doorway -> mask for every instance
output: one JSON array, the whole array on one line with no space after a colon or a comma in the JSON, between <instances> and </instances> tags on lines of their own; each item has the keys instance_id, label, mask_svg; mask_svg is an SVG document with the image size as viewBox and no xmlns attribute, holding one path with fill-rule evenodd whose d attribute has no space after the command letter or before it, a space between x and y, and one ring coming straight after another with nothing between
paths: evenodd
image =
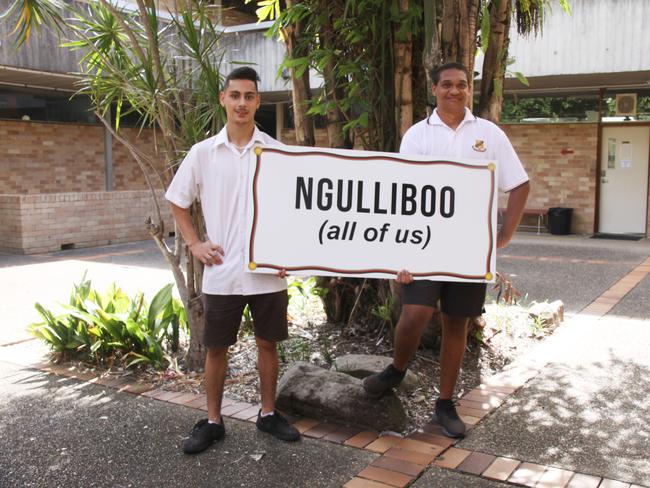
<instances>
[{"instance_id":1,"label":"doorway","mask_svg":"<svg viewBox=\"0 0 650 488\"><path fill-rule=\"evenodd\" d=\"M601 147L599 215L598 231L602 233L621 234L646 234L648 197L648 173L650 146L650 126L636 127L625 126L609 127L604 126L602 130Z\"/></svg>"}]
</instances>

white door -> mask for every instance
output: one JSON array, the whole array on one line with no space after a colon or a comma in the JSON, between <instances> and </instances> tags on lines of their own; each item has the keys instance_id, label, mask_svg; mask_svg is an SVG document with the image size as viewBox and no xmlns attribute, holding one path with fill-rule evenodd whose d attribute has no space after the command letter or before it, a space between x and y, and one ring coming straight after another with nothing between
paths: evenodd
<instances>
[{"instance_id":1,"label":"white door","mask_svg":"<svg viewBox=\"0 0 650 488\"><path fill-rule=\"evenodd\" d=\"M599 232L620 234L627 233L646 234L646 221L650 127L603 127L602 131L600 177Z\"/></svg>"}]
</instances>

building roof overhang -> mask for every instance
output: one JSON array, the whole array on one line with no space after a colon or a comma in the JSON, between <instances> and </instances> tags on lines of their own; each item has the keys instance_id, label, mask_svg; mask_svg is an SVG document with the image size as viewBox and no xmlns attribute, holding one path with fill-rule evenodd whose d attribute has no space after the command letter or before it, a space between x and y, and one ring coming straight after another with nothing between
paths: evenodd
<instances>
[{"instance_id":1,"label":"building roof overhang","mask_svg":"<svg viewBox=\"0 0 650 488\"><path fill-rule=\"evenodd\" d=\"M526 96L548 96L554 94L580 94L597 93L602 89L614 91L629 90L650 89L650 71L635 71L631 72L578 74L570 74L533 77L528 78L529 86L525 85L515 78L507 78L504 85L504 90L506 94ZM480 89L480 83L476 88L478 93Z\"/></svg>"},{"instance_id":2,"label":"building roof overhang","mask_svg":"<svg viewBox=\"0 0 650 488\"><path fill-rule=\"evenodd\" d=\"M48 72L4 66L0 66L0 87L14 88L55 92L59 92L72 93L77 91L79 87L75 83L79 81L79 77L69 74Z\"/></svg>"}]
</instances>

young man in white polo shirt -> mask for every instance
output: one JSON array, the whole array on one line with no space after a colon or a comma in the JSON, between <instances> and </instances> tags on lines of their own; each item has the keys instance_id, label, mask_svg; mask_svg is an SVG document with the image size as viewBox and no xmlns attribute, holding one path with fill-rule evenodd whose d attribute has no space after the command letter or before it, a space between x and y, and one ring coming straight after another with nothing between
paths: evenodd
<instances>
[{"instance_id":1,"label":"young man in white polo shirt","mask_svg":"<svg viewBox=\"0 0 650 488\"><path fill-rule=\"evenodd\" d=\"M235 343L244 307L249 304L254 320L261 394L261 408L258 414L257 428L283 440L295 442L301 435L275 408L276 387L278 374L278 357L276 343L287 338L287 284L283 273L278 276L246 273L244 264L248 186L248 162L251 150L255 143L275 145L279 142L256 128L254 116L261 102L257 87L257 73L250 67L241 67L232 71L226 78L220 101L226 112L227 124L219 133L193 146L184 159L166 193L175 219L190 252L205 265L202 284L205 318L203 343L207 350L205 365L205 385L209 416L196 424L183 444L184 452L190 454L201 452L226 434L221 414L221 406L226 373L228 348ZM200 241L188 209L197 198L201 202L208 240Z\"/></svg>"},{"instance_id":2,"label":"young man in white polo shirt","mask_svg":"<svg viewBox=\"0 0 650 488\"><path fill-rule=\"evenodd\" d=\"M466 107L471 91L470 77L465 66L459 63L447 63L434 69L432 91L436 98L436 108L431 116L410 128L403 137L400 153L408 154L446 156L452 158L473 158L497 160L499 165L499 189L510 193L503 225L497 237L497 247L501 248L507 245L520 221L529 192L528 176L504 132L491 122L475 117ZM408 270L401 270L396 281L402 284L402 311L396 330L393 363L380 373L367 377L362 384L370 396L379 397L402 381L409 361L417 350L423 330L432 316L435 304L440 298L442 313L442 327L440 397L436 402L434 415L448 437L461 437L466 427L457 414L452 398L466 346L467 326L470 317L481 315L485 298L486 285L481 283L438 282L426 280L414 281Z\"/></svg>"}]
</instances>

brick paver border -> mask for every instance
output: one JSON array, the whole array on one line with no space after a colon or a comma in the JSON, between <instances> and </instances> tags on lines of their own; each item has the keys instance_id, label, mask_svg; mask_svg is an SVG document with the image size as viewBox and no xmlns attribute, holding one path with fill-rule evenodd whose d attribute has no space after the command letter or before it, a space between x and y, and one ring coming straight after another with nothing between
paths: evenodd
<instances>
[{"instance_id":1,"label":"brick paver border","mask_svg":"<svg viewBox=\"0 0 650 488\"><path fill-rule=\"evenodd\" d=\"M649 488L623 481L610 479L515 459L454 447L458 441L444 436L439 425L430 423L404 437L393 435L382 435L378 432L314 419L289 416L290 421L304 436L379 454L376 459L345 484L343 488L402 488L411 484L430 465L522 486L553 488ZM469 432L479 422L498 408L505 400L538 374L549 359L543 355L532 361L522 358L460 398L458 411ZM75 372L73 368L49 363L40 363L34 367L49 373L98 384L124 392L201 410L207 411L207 402L204 394L167 391L145 382L130 382L126 379ZM587 316L599 318L605 315L650 272L650 257L644 261L576 315L579 319ZM222 416L255 423L260 406L223 397Z\"/></svg>"}]
</instances>

